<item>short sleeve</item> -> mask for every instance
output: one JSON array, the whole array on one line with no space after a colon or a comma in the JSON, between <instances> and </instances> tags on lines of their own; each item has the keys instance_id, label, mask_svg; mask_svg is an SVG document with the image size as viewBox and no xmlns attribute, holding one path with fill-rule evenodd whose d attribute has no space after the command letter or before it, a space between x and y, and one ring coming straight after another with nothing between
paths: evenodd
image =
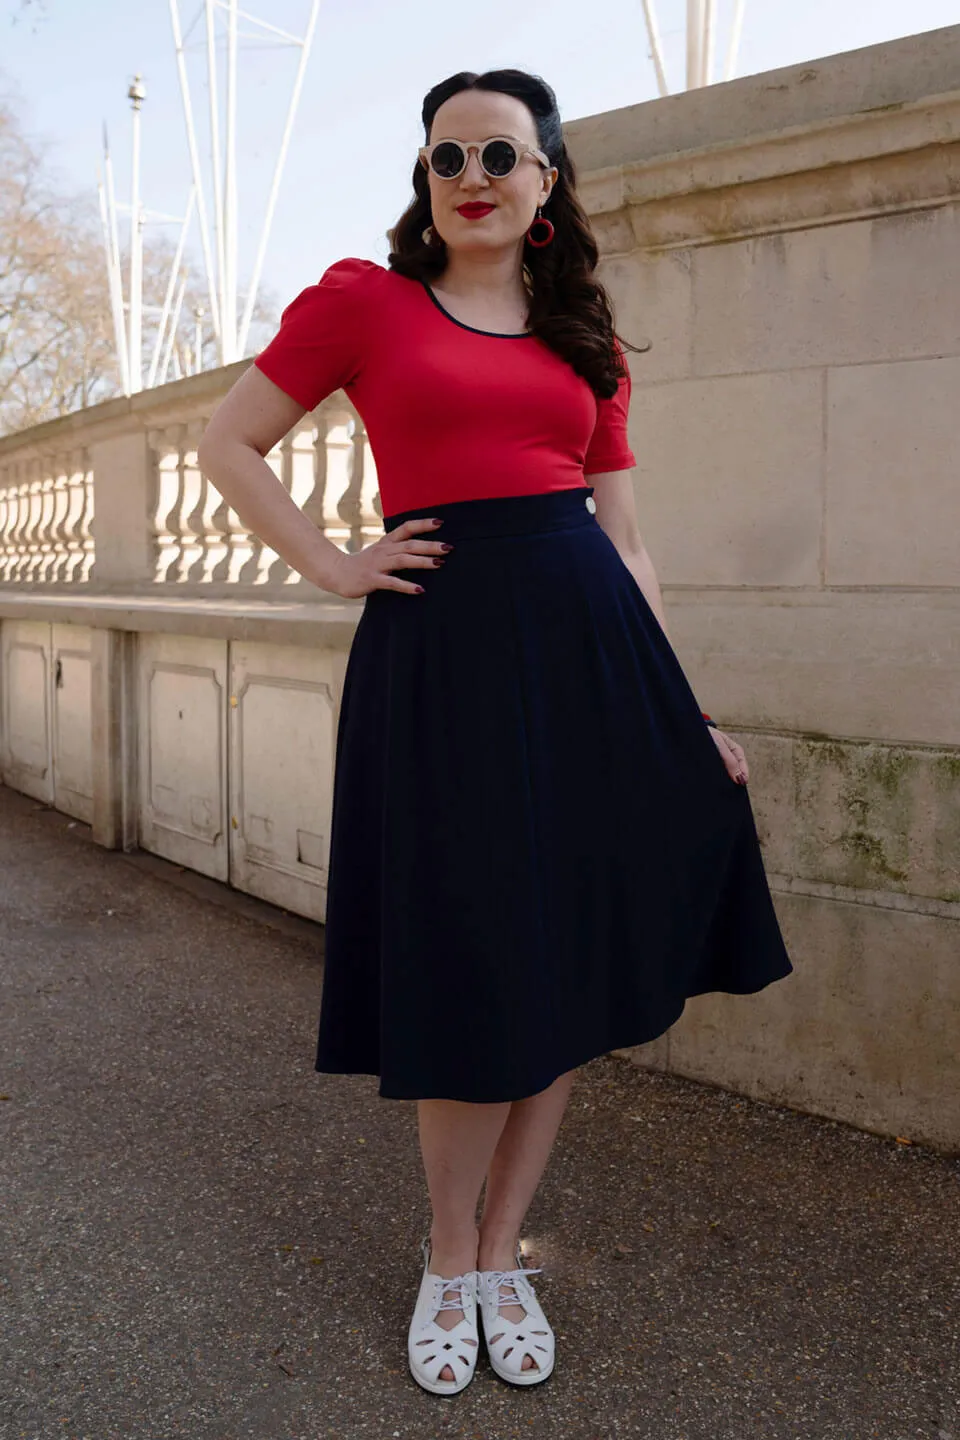
<instances>
[{"instance_id":1,"label":"short sleeve","mask_svg":"<svg viewBox=\"0 0 960 1440\"><path fill-rule=\"evenodd\" d=\"M375 262L348 256L329 265L318 282L304 288L282 311L279 331L254 360L256 367L299 404L310 411L331 393L352 383L362 367L366 345L369 288L382 269Z\"/></svg>"},{"instance_id":2,"label":"short sleeve","mask_svg":"<svg viewBox=\"0 0 960 1440\"><path fill-rule=\"evenodd\" d=\"M631 468L637 462L628 442L628 415L632 384L629 368L625 368L627 373L619 380L617 392L611 397L597 399L597 419L585 456L583 470L586 475ZM617 349L622 356L622 348L617 344Z\"/></svg>"}]
</instances>

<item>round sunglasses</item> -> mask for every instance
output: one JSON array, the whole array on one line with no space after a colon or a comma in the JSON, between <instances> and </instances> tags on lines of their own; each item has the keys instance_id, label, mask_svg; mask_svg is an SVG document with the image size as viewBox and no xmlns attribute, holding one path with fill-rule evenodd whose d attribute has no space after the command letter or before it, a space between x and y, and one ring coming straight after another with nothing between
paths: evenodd
<instances>
[{"instance_id":1,"label":"round sunglasses","mask_svg":"<svg viewBox=\"0 0 960 1440\"><path fill-rule=\"evenodd\" d=\"M544 170L551 168L548 158L542 151L510 137L494 136L483 142L463 142L453 139L443 139L418 148L418 156L422 164L441 179L453 179L460 175L466 167L469 150L476 149L482 170L489 178L505 178L515 169L523 155L531 153Z\"/></svg>"}]
</instances>

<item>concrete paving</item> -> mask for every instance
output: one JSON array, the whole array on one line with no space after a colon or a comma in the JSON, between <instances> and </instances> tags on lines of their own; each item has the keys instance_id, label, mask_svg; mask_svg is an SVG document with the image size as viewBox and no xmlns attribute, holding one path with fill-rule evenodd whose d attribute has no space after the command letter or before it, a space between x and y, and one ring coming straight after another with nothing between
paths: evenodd
<instances>
[{"instance_id":1,"label":"concrete paving","mask_svg":"<svg viewBox=\"0 0 960 1440\"><path fill-rule=\"evenodd\" d=\"M374 1077L321 1077L312 1070L322 962L322 930L147 856L122 856L95 848L85 827L0 787L0 1143L2 1147L0 1436L10 1440L412 1440L541 1438L553 1440L787 1440L960 1440L960 1161L603 1057L583 1068L525 1231L539 1296L558 1333L558 1368L546 1383L525 1391L499 1381L482 1352L474 1382L456 1398L426 1395L407 1372L405 1336L420 1276L419 1242L429 1223L412 1102L381 1101Z\"/></svg>"}]
</instances>

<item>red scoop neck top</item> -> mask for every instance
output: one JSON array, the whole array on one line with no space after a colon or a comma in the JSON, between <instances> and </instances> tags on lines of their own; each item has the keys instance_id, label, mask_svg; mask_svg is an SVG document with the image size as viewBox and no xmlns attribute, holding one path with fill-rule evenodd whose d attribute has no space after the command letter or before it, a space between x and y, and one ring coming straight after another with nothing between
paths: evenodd
<instances>
[{"instance_id":1,"label":"red scoop neck top","mask_svg":"<svg viewBox=\"0 0 960 1440\"><path fill-rule=\"evenodd\" d=\"M426 284L362 258L346 257L330 265L317 283L306 287L283 309L279 331L254 360L259 370L308 411L342 387L364 421L376 465L383 515L452 501L558 490L584 485L586 475L632 467L636 462L626 436L631 376L622 377L616 395L598 401L588 383L563 359L530 332L508 334L475 329L452 317Z\"/></svg>"}]
</instances>

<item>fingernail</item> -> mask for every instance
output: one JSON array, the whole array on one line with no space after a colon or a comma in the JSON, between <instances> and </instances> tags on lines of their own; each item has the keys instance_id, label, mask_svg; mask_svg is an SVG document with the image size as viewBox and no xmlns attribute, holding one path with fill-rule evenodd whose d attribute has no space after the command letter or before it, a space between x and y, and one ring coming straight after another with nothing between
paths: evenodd
<instances>
[{"instance_id":1,"label":"fingernail","mask_svg":"<svg viewBox=\"0 0 960 1440\"><path fill-rule=\"evenodd\" d=\"M441 546L441 550L445 552L449 552L454 548L452 544L448 543L443 543Z\"/></svg>"},{"instance_id":2,"label":"fingernail","mask_svg":"<svg viewBox=\"0 0 960 1440\"><path fill-rule=\"evenodd\" d=\"M442 518L433 518L432 523L436 526L440 526L443 522Z\"/></svg>"},{"instance_id":3,"label":"fingernail","mask_svg":"<svg viewBox=\"0 0 960 1440\"><path fill-rule=\"evenodd\" d=\"M425 593L425 590L423 586L417 585L415 588L417 593Z\"/></svg>"}]
</instances>

